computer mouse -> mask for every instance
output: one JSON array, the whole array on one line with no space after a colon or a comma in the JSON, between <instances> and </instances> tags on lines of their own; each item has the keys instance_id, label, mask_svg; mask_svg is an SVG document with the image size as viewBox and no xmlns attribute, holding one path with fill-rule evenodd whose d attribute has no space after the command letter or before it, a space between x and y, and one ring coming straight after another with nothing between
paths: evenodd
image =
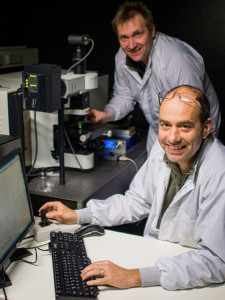
<instances>
[{"instance_id":1,"label":"computer mouse","mask_svg":"<svg viewBox=\"0 0 225 300\"><path fill-rule=\"evenodd\" d=\"M82 236L100 235L104 235L105 231L103 227L99 225L91 224L86 226L85 226L80 229L79 229L75 232L78 232L82 234Z\"/></svg>"}]
</instances>

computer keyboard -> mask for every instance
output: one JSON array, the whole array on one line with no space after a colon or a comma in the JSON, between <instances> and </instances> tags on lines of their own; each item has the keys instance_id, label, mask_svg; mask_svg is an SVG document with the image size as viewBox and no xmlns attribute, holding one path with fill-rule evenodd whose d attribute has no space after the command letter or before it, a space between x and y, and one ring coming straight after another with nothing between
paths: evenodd
<instances>
[{"instance_id":1,"label":"computer keyboard","mask_svg":"<svg viewBox=\"0 0 225 300\"><path fill-rule=\"evenodd\" d=\"M79 232L77 233L55 232L53 230L50 234L51 247L53 267L55 290L56 299L64 300L77 299L75 300L97 299L98 290L97 286L87 286L85 281L83 281L80 275L82 270L91 263L90 259L87 256L85 247L82 235Z\"/></svg>"}]
</instances>

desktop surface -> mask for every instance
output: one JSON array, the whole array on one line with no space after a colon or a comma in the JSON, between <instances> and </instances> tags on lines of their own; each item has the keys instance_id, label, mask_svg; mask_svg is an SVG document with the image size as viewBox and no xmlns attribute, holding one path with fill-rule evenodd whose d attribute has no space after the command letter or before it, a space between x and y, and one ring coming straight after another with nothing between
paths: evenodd
<instances>
[{"instance_id":1,"label":"desktop surface","mask_svg":"<svg viewBox=\"0 0 225 300\"><path fill-rule=\"evenodd\" d=\"M162 256L175 256L190 250L188 248L182 247L176 244L166 242L124 233L107 230L104 236L92 236L84 238L85 243L88 255L93 262L99 260L110 260L124 268L135 268L153 265L158 258ZM21 262L12 263L7 272L12 282L12 286L6 288L7 297L11 300L38 300L42 299L55 300L53 274L52 267L51 254L38 250L38 258L36 266ZM175 291L168 291L160 287L135 288L123 290L110 287L99 287L100 291L98 296L98 300L113 300L117 299L124 300L136 300L159 299L174 300L178 299L187 300L199 300L224 299L225 289L225 284L216 284L206 287ZM0 295L0 299L4 299L1 290ZM30 261L34 260L34 257L28 257ZM28 248L28 243L22 245ZM46 248L46 245L41 248Z\"/></svg>"}]
</instances>

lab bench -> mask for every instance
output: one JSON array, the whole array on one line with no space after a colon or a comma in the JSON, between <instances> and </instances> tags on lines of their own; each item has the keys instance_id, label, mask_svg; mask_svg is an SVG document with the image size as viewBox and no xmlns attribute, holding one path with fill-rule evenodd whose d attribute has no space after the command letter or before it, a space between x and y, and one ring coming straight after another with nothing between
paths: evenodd
<instances>
[{"instance_id":1,"label":"lab bench","mask_svg":"<svg viewBox=\"0 0 225 300\"><path fill-rule=\"evenodd\" d=\"M147 158L146 145L146 137L142 136L137 144L127 151L126 156L131 160L119 161L103 160L97 153L95 156L94 168L83 172L79 170L69 169L65 169L65 184L60 184L60 178L59 173L53 173L46 177L39 176L35 177L28 182L28 188L30 193L34 214L38 216L38 210L46 201L60 201L72 209L79 209L85 207L88 200L95 198L104 200L106 198L116 193L124 193L129 187L131 181L137 171L136 165L139 169L146 159Z\"/></svg>"}]
</instances>

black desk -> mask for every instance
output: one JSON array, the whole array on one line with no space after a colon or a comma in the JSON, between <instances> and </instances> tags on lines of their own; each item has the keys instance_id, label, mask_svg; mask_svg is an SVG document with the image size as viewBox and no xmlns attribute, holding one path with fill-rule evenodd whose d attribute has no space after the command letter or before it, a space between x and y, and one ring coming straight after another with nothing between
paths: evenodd
<instances>
[{"instance_id":1,"label":"black desk","mask_svg":"<svg viewBox=\"0 0 225 300\"><path fill-rule=\"evenodd\" d=\"M116 193L124 193L128 188L130 183L136 172L135 165L130 161L113 161L103 160L98 157L95 157L94 169L85 172L69 169L65 169L65 185L61 185L59 176L52 177L48 177L47 180L39 177L34 178L27 184L31 195L31 199L35 215L38 215L38 210L42 204L43 204L47 201L60 201L62 202L71 208L78 209L85 207L86 202L91 198L104 199ZM147 155L146 148L146 139L142 137L138 144L127 152L126 156L134 161L139 169L146 159Z\"/></svg>"}]
</instances>

